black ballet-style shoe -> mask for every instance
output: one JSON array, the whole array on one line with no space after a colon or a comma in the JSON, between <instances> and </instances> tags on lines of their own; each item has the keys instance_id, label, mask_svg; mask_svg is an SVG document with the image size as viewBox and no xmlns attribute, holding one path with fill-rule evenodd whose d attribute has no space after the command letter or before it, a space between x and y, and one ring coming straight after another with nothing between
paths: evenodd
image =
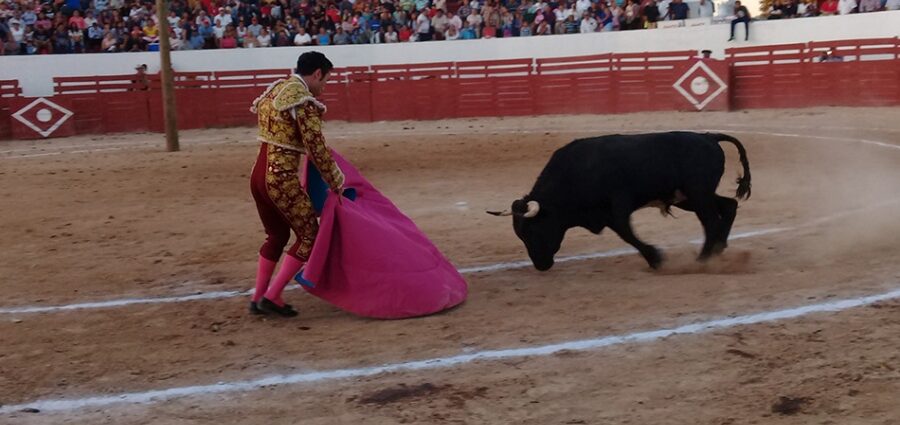
<instances>
[{"instance_id":1,"label":"black ballet-style shoe","mask_svg":"<svg viewBox=\"0 0 900 425\"><path fill-rule=\"evenodd\" d=\"M268 314L276 314L283 317L296 317L299 313L290 305L286 303L283 307L279 306L267 298L263 297L258 304L257 307L261 312Z\"/></svg>"},{"instance_id":2,"label":"black ballet-style shoe","mask_svg":"<svg viewBox=\"0 0 900 425\"><path fill-rule=\"evenodd\" d=\"M260 310L256 302L251 301L249 305L249 306L248 310L251 315L259 315L266 314L261 310Z\"/></svg>"}]
</instances>

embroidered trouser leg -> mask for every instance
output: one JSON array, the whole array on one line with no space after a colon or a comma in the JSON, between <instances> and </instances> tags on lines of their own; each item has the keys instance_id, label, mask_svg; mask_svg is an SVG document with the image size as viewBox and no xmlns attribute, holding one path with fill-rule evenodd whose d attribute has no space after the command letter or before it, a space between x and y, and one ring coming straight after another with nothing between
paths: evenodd
<instances>
[{"instance_id":1,"label":"embroidered trouser leg","mask_svg":"<svg viewBox=\"0 0 900 425\"><path fill-rule=\"evenodd\" d=\"M288 242L292 231L296 236L296 241L286 253L303 261L308 260L318 229L318 224L312 204L307 194L301 187L299 177L300 153L268 144L262 142L251 178L251 189L267 238L260 249L260 255L269 260L277 261Z\"/></svg>"}]
</instances>

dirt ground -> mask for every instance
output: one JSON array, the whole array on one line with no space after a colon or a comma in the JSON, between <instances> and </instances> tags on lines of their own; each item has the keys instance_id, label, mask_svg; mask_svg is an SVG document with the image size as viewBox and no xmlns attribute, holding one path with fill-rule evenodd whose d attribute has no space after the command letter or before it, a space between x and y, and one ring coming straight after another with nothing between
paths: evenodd
<instances>
[{"instance_id":1,"label":"dirt ground","mask_svg":"<svg viewBox=\"0 0 900 425\"><path fill-rule=\"evenodd\" d=\"M717 130L739 137L747 148L753 179L753 197L741 203L733 233L758 231L764 234L734 240L723 256L701 266L693 260L699 247L687 242L703 235L692 213L675 210L676 218L664 218L655 210L641 210L632 218L639 238L662 247L668 261L654 273L637 254L561 263L544 273L528 268L465 274L471 293L463 306L428 318L379 322L352 316L296 289L285 294L302 314L291 321L246 315L246 296L40 313L0 313L0 406L250 380L266 376L382 365L496 349L517 348L678 326L695 322L880 293L900 287L900 108L825 108L724 113L655 113L609 116L567 116L362 124L329 123L327 140L418 224L458 268L525 260L526 255L507 218L489 217L484 210L503 208L528 191L552 151L579 136L677 129ZM849 310L593 350L462 364L450 368L400 372L170 399L143 405L127 403L69 411L0 414L0 423L259 424L455 423L466 424L900 424L900 300ZM161 135L141 134L0 143L0 287L6 295L2 309L250 289L263 233L249 192L248 177L256 152L253 129L214 129L182 133L182 152L164 153ZM600 252L627 247L608 229L599 236L575 229L568 234L560 256ZM733 196L738 166L735 148L723 143L729 162L718 193Z\"/></svg>"}]
</instances>

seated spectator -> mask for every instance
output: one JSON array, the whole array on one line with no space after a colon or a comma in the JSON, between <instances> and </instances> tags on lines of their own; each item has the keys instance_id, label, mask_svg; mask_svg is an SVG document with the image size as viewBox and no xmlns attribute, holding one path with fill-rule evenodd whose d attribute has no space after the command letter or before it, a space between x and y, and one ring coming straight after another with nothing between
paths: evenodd
<instances>
[{"instance_id":1,"label":"seated spectator","mask_svg":"<svg viewBox=\"0 0 900 425\"><path fill-rule=\"evenodd\" d=\"M350 43L350 39L348 35L344 32L342 26L337 26L335 32L331 38L331 43L334 45L345 45Z\"/></svg>"},{"instance_id":2,"label":"seated spectator","mask_svg":"<svg viewBox=\"0 0 900 425\"><path fill-rule=\"evenodd\" d=\"M660 16L659 8L655 0L649 0L644 6L641 12L642 19L644 27L648 29L653 29L657 28L658 23Z\"/></svg>"},{"instance_id":3,"label":"seated spectator","mask_svg":"<svg viewBox=\"0 0 900 425\"><path fill-rule=\"evenodd\" d=\"M456 40L460 38L460 34L457 30L455 26L451 25L449 25L444 35L445 40Z\"/></svg>"},{"instance_id":4,"label":"seated spectator","mask_svg":"<svg viewBox=\"0 0 900 425\"><path fill-rule=\"evenodd\" d=\"M259 37L255 37L259 47L270 47L272 44L272 38L267 28L264 27L260 29Z\"/></svg>"},{"instance_id":5,"label":"seated spectator","mask_svg":"<svg viewBox=\"0 0 900 425\"><path fill-rule=\"evenodd\" d=\"M483 23L483 18L480 13L476 12L472 13L466 18L466 22L469 26L475 33L475 38L479 38L481 35L481 30Z\"/></svg>"},{"instance_id":6,"label":"seated spectator","mask_svg":"<svg viewBox=\"0 0 900 425\"><path fill-rule=\"evenodd\" d=\"M236 29L236 34L239 47L244 45L244 40L250 33L248 27L244 23L243 19L241 19L239 24Z\"/></svg>"},{"instance_id":7,"label":"seated spectator","mask_svg":"<svg viewBox=\"0 0 900 425\"><path fill-rule=\"evenodd\" d=\"M881 0L860 0L859 11L861 13L866 13L878 11L882 9Z\"/></svg>"},{"instance_id":8,"label":"seated spectator","mask_svg":"<svg viewBox=\"0 0 900 425\"><path fill-rule=\"evenodd\" d=\"M735 37L735 29L738 23L744 23L745 29L745 40L749 40L749 23L751 19L749 11L746 7L742 5L740 1L735 1L734 9L735 11L735 18L731 22L731 36L728 41L733 41Z\"/></svg>"},{"instance_id":9,"label":"seated spectator","mask_svg":"<svg viewBox=\"0 0 900 425\"><path fill-rule=\"evenodd\" d=\"M154 20L149 18L146 25L143 29L144 39L147 43L156 43L159 39L159 31Z\"/></svg>"},{"instance_id":10,"label":"seated spectator","mask_svg":"<svg viewBox=\"0 0 900 425\"><path fill-rule=\"evenodd\" d=\"M183 31L176 31L176 26L172 26L169 31L169 35L170 49L173 51L184 50L185 43L183 37Z\"/></svg>"},{"instance_id":11,"label":"seated spectator","mask_svg":"<svg viewBox=\"0 0 900 425\"><path fill-rule=\"evenodd\" d=\"M402 42L408 42L412 38L413 32L409 25L405 25L400 28L399 34L398 32L399 41Z\"/></svg>"},{"instance_id":12,"label":"seated spectator","mask_svg":"<svg viewBox=\"0 0 900 425\"><path fill-rule=\"evenodd\" d=\"M223 49L233 49L238 47L237 35L234 26L229 24L226 28L224 32L222 37L218 39L218 48Z\"/></svg>"},{"instance_id":13,"label":"seated spectator","mask_svg":"<svg viewBox=\"0 0 900 425\"><path fill-rule=\"evenodd\" d=\"M551 33L550 28L546 20L542 19L540 19L540 21L537 25L536 30L535 28L534 34L538 36L546 35L550 35ZM538 20L536 17L536 21Z\"/></svg>"},{"instance_id":14,"label":"seated spectator","mask_svg":"<svg viewBox=\"0 0 900 425\"><path fill-rule=\"evenodd\" d=\"M622 23L621 21L620 28L624 30L631 30L640 29L642 22L639 15L639 5L632 0L627 0L623 12Z\"/></svg>"},{"instance_id":15,"label":"seated spectator","mask_svg":"<svg viewBox=\"0 0 900 425\"><path fill-rule=\"evenodd\" d=\"M442 9L437 9L434 17L431 21L431 25L434 31L434 35L436 40L442 40L447 29L449 25L449 20Z\"/></svg>"},{"instance_id":16,"label":"seated spectator","mask_svg":"<svg viewBox=\"0 0 900 425\"><path fill-rule=\"evenodd\" d=\"M398 43L399 41L399 35L395 30L393 25L389 25L386 32L385 33L385 42L388 43Z\"/></svg>"},{"instance_id":17,"label":"seated spectator","mask_svg":"<svg viewBox=\"0 0 900 425\"><path fill-rule=\"evenodd\" d=\"M297 34L294 38L293 42L295 46L305 46L312 45L312 38L306 31L304 27L299 27Z\"/></svg>"},{"instance_id":18,"label":"seated spectator","mask_svg":"<svg viewBox=\"0 0 900 425\"><path fill-rule=\"evenodd\" d=\"M599 23L588 11L583 12L580 27L580 33L591 33L596 32L599 25Z\"/></svg>"},{"instance_id":19,"label":"seated spectator","mask_svg":"<svg viewBox=\"0 0 900 425\"><path fill-rule=\"evenodd\" d=\"M77 24L72 23L69 27L69 32L70 48L72 53L82 53L85 51L84 44L84 31L78 28Z\"/></svg>"},{"instance_id":20,"label":"seated spectator","mask_svg":"<svg viewBox=\"0 0 900 425\"><path fill-rule=\"evenodd\" d=\"M104 29L100 27L99 23L95 21L88 29L87 34L88 32L87 49L90 52L97 52L101 50L101 46L104 36Z\"/></svg>"},{"instance_id":21,"label":"seated spectator","mask_svg":"<svg viewBox=\"0 0 900 425\"><path fill-rule=\"evenodd\" d=\"M17 54L22 55L27 54L25 37L26 31L19 20L12 20L10 23L10 39L14 47L13 54Z\"/></svg>"},{"instance_id":22,"label":"seated spectator","mask_svg":"<svg viewBox=\"0 0 900 425\"><path fill-rule=\"evenodd\" d=\"M840 15L847 15L853 12L857 7L857 0L839 0L838 4L838 8Z\"/></svg>"},{"instance_id":23,"label":"seated spectator","mask_svg":"<svg viewBox=\"0 0 900 425\"><path fill-rule=\"evenodd\" d=\"M71 53L71 41L69 37L69 32L63 23L57 25L56 29L53 33L53 53Z\"/></svg>"},{"instance_id":24,"label":"seated spectator","mask_svg":"<svg viewBox=\"0 0 900 425\"><path fill-rule=\"evenodd\" d=\"M114 33L109 31L104 37L101 44L101 51L103 52L112 53L118 51L118 42Z\"/></svg>"},{"instance_id":25,"label":"seated spectator","mask_svg":"<svg viewBox=\"0 0 900 425\"><path fill-rule=\"evenodd\" d=\"M564 28L565 34L577 34L579 31L579 23L575 19L574 15L568 15L564 23Z\"/></svg>"},{"instance_id":26,"label":"seated spectator","mask_svg":"<svg viewBox=\"0 0 900 425\"><path fill-rule=\"evenodd\" d=\"M813 17L818 15L818 9L816 0L801 0L798 5L797 15L803 17Z\"/></svg>"},{"instance_id":27,"label":"seated spectator","mask_svg":"<svg viewBox=\"0 0 900 425\"><path fill-rule=\"evenodd\" d=\"M259 19L255 16L254 15L251 19L251 24L247 27L249 32L255 37L259 37L260 34L263 28L263 26L259 24Z\"/></svg>"},{"instance_id":28,"label":"seated spectator","mask_svg":"<svg viewBox=\"0 0 900 425\"><path fill-rule=\"evenodd\" d=\"M320 46L326 46L332 44L331 40L331 36L329 35L324 27L320 27L319 32L316 38L316 44Z\"/></svg>"},{"instance_id":29,"label":"seated spectator","mask_svg":"<svg viewBox=\"0 0 900 425\"><path fill-rule=\"evenodd\" d=\"M838 12L838 0L825 0L821 5L821 15L825 16L836 15Z\"/></svg>"},{"instance_id":30,"label":"seated spectator","mask_svg":"<svg viewBox=\"0 0 900 425\"><path fill-rule=\"evenodd\" d=\"M674 20L683 20L688 19L689 15L689 9L688 5L683 2L683 0L672 0L672 3L670 4L671 14L671 18Z\"/></svg>"},{"instance_id":31,"label":"seated spectator","mask_svg":"<svg viewBox=\"0 0 900 425\"><path fill-rule=\"evenodd\" d=\"M885 10L900 10L900 0L887 0L884 6Z\"/></svg>"},{"instance_id":32,"label":"seated spectator","mask_svg":"<svg viewBox=\"0 0 900 425\"><path fill-rule=\"evenodd\" d=\"M85 30L87 27L85 20L81 15L81 12L78 10L74 10L71 16L68 21L68 25L70 26L74 25L78 30Z\"/></svg>"}]
</instances>

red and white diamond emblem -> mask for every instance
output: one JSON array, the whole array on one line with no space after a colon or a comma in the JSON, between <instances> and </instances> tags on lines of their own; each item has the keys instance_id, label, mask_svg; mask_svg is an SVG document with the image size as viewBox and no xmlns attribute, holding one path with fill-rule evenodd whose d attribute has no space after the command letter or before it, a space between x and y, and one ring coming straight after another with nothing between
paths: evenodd
<instances>
[{"instance_id":1,"label":"red and white diamond emblem","mask_svg":"<svg viewBox=\"0 0 900 425\"><path fill-rule=\"evenodd\" d=\"M43 98L38 98L15 113L11 116L39 134L46 138L54 132L73 115L73 112L55 103Z\"/></svg>"},{"instance_id":2,"label":"red and white diamond emblem","mask_svg":"<svg viewBox=\"0 0 900 425\"><path fill-rule=\"evenodd\" d=\"M698 61L674 83L673 87L699 110L701 110L714 99L727 89L727 86L718 75L714 72L702 61Z\"/></svg>"}]
</instances>

